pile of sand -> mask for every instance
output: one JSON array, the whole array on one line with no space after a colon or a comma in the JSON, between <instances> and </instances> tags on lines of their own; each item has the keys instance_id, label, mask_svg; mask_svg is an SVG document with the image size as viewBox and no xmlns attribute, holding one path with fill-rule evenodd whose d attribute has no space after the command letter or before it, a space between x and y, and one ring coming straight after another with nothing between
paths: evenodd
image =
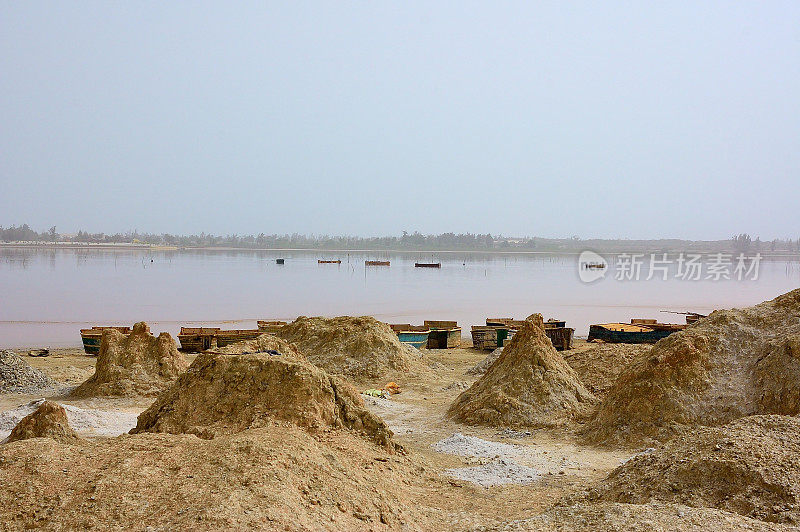
<instances>
[{"instance_id":1,"label":"pile of sand","mask_svg":"<svg viewBox=\"0 0 800 532\"><path fill-rule=\"evenodd\" d=\"M467 370L466 374L471 375L483 375L494 362L499 358L503 351L504 347L499 347L493 351L488 355L480 362L473 367Z\"/></svg>"},{"instance_id":2,"label":"pile of sand","mask_svg":"<svg viewBox=\"0 0 800 532\"><path fill-rule=\"evenodd\" d=\"M283 356L287 356L297 359L305 360L305 358L299 350L297 346L282 339L269 334L264 334L254 339L239 342L220 348L216 348L210 351L211 353L228 354L252 354L261 353L274 354L278 353Z\"/></svg>"},{"instance_id":3,"label":"pile of sand","mask_svg":"<svg viewBox=\"0 0 800 532\"><path fill-rule=\"evenodd\" d=\"M545 334L540 315L536 315L522 326L504 349L497 361L492 364L483 376L457 398L447 411L451 417L464 423L503 426L543 427L560 425L573 418L585 416L596 401L592 394L584 387L574 370L567 365Z\"/></svg>"},{"instance_id":4,"label":"pile of sand","mask_svg":"<svg viewBox=\"0 0 800 532\"><path fill-rule=\"evenodd\" d=\"M10 350L0 351L0 393L17 393L34 394L39 392L44 389L51 388L58 384L42 372L31 367L27 362Z\"/></svg>"},{"instance_id":5,"label":"pile of sand","mask_svg":"<svg viewBox=\"0 0 800 532\"><path fill-rule=\"evenodd\" d=\"M600 532L709 532L713 531L750 532L774 532L794 530L794 528L773 523L767 523L720 510L708 508L695 508L679 505L656 503L643 505L612 503L600 503L596 504L580 504L572 506L556 506L545 512L532 518L511 522L488 529L505 531L524 530L544 532L587 531Z\"/></svg>"},{"instance_id":6,"label":"pile of sand","mask_svg":"<svg viewBox=\"0 0 800 532\"><path fill-rule=\"evenodd\" d=\"M397 336L387 324L378 321L371 317L355 317L344 316L335 318L307 317L300 317L293 322L282 327L275 335L297 345L301 352L314 364L333 374L342 373L358 381L381 379L396 380L392 377L406 376L410 373L419 374L427 369L427 358L418 350L400 342Z\"/></svg>"},{"instance_id":7,"label":"pile of sand","mask_svg":"<svg viewBox=\"0 0 800 532\"><path fill-rule=\"evenodd\" d=\"M95 367L95 374L73 391L73 397L84 397L112 395L155 395L171 384L188 365L185 356L178 351L174 339L167 333L161 333L157 338L149 333L147 325L143 322L135 324L131 333L127 336L113 329L107 329L103 331L100 350Z\"/></svg>"},{"instance_id":8,"label":"pile of sand","mask_svg":"<svg viewBox=\"0 0 800 532\"><path fill-rule=\"evenodd\" d=\"M652 439L663 440L672 436L680 425L720 425L740 417L757 414L776 414L797 415L800 411L800 288L772 300L753 307L715 312L691 326L660 341L649 351L637 357L609 391L587 431L590 440L597 442L638 443Z\"/></svg>"},{"instance_id":9,"label":"pile of sand","mask_svg":"<svg viewBox=\"0 0 800 532\"><path fill-rule=\"evenodd\" d=\"M64 408L54 402L46 401L40 405L38 409L24 418L16 425L7 439L7 443L34 438L48 438L65 443L73 443L79 440L78 435L69 425Z\"/></svg>"},{"instance_id":10,"label":"pile of sand","mask_svg":"<svg viewBox=\"0 0 800 532\"><path fill-rule=\"evenodd\" d=\"M126 433L136 426L137 415L125 412L110 410L84 409L73 405L65 404L61 407L65 410L69 425L81 436L90 437L111 437ZM46 400L42 398L16 407L11 409L0 412L0 439L7 437L15 426L24 418L37 410Z\"/></svg>"},{"instance_id":11,"label":"pile of sand","mask_svg":"<svg viewBox=\"0 0 800 532\"><path fill-rule=\"evenodd\" d=\"M423 530L433 510L422 507L412 494L421 492L425 472L406 455L389 453L349 431L336 431L322 437L292 426L255 429L206 441L191 435L139 434L69 446L46 439L28 440L25 445L0 445L0 483L6 496L0 508L0 520L4 528L16 530L53 527L69 530L97 527L99 522L106 529L135 530L302 530Z\"/></svg>"},{"instance_id":12,"label":"pile of sand","mask_svg":"<svg viewBox=\"0 0 800 532\"><path fill-rule=\"evenodd\" d=\"M631 363L636 357L649 350L653 346L646 344L597 344L591 343L580 347L561 352L564 359L575 371L586 388L599 399L604 398L619 376Z\"/></svg>"},{"instance_id":13,"label":"pile of sand","mask_svg":"<svg viewBox=\"0 0 800 532\"><path fill-rule=\"evenodd\" d=\"M639 504L654 500L700 507L712 507L767 521L800 525L800 420L794 417L770 415L745 417L721 427L694 427L655 449L637 455L615 470L589 494L588 499Z\"/></svg>"},{"instance_id":14,"label":"pile of sand","mask_svg":"<svg viewBox=\"0 0 800 532\"><path fill-rule=\"evenodd\" d=\"M195 434L204 438L236 433L249 429L276 424L297 426L315 432L344 427L363 432L373 441L392 450L397 446L391 439L392 433L381 419L366 410L358 392L342 380L303 360L287 356L261 353L241 355L200 354L186 372L141 415L132 433L150 432L183 433Z\"/></svg>"}]
</instances>

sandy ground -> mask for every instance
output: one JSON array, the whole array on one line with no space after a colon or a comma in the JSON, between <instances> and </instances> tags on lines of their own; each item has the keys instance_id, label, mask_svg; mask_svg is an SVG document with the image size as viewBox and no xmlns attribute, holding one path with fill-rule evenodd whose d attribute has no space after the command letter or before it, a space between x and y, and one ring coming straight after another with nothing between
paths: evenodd
<instances>
[{"instance_id":1,"label":"sandy ground","mask_svg":"<svg viewBox=\"0 0 800 532\"><path fill-rule=\"evenodd\" d=\"M470 427L450 421L445 415L446 410L460 392L478 379L465 373L490 353L464 347L450 350L430 350L426 352L435 363L436 370L421 380L398 382L403 391L389 400L366 398L367 406L386 421L394 432L396 440L430 466L427 470L438 478L416 494L421 505L440 509L444 527L454 530L498 524L511 520L528 518L544 510L563 496L583 489L606 476L609 472L636 453L636 449L612 450L581 445L574 433L567 430L540 430L527 433L487 427ZM17 350L32 366L45 372L52 378L69 386L75 386L93 374L95 358L74 349L55 349L49 357L28 357L25 350ZM152 398L98 398L75 400L67 397L68 387L46 398L82 409L138 414L152 403ZM473 478L474 468L503 469L498 463L538 473L523 483L515 483L485 487L468 480L452 478L454 469L461 478ZM433 445L460 433L468 442L478 443L483 450L476 453L453 454L434 450ZM21 394L0 394L0 414L41 397ZM358 389L382 388L385 382L357 382ZM577 340L575 349L589 349L591 345Z\"/></svg>"}]
</instances>

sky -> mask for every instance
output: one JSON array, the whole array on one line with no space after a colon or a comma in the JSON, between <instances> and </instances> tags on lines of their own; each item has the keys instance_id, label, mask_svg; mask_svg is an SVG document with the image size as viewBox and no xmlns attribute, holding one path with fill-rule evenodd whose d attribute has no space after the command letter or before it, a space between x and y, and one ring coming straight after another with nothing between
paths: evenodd
<instances>
[{"instance_id":1,"label":"sky","mask_svg":"<svg viewBox=\"0 0 800 532\"><path fill-rule=\"evenodd\" d=\"M766 239L800 236L800 2L224 2L5 2L0 9L0 226L27 223L39 231L55 225L59 231L209 233L294 233L371 236L413 232L480 232L510 236L719 239L743 232Z\"/></svg>"}]
</instances>

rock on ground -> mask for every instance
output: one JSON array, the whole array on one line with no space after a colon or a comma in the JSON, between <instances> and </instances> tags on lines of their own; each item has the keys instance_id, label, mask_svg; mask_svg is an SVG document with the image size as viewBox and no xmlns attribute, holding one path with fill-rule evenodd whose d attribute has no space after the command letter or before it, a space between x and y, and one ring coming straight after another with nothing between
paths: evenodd
<instances>
[{"instance_id":1,"label":"rock on ground","mask_svg":"<svg viewBox=\"0 0 800 532\"><path fill-rule=\"evenodd\" d=\"M574 370L568 366L547 337L541 324L541 315L536 315L537 321L530 320L520 328L498 359L470 388L462 393L449 408L448 415L454 419L467 424L501 426L548 427L561 425L573 419L585 417L596 400L583 385Z\"/></svg>"},{"instance_id":2,"label":"rock on ground","mask_svg":"<svg viewBox=\"0 0 800 532\"><path fill-rule=\"evenodd\" d=\"M405 377L409 375L428 371L427 357L418 350L401 342L389 326L370 317L356 317L343 316L335 318L302 317L282 327L275 335L295 344L306 357L314 364L333 374L344 374L359 382L373 379L394 380L400 376Z\"/></svg>"},{"instance_id":3,"label":"rock on ground","mask_svg":"<svg viewBox=\"0 0 800 532\"><path fill-rule=\"evenodd\" d=\"M653 500L699 507L711 507L762 520L796 525L800 525L800 420L795 417L769 415L743 418L721 427L695 427L651 451L638 454L616 469L589 494L589 500L640 504Z\"/></svg>"},{"instance_id":4,"label":"rock on ground","mask_svg":"<svg viewBox=\"0 0 800 532\"><path fill-rule=\"evenodd\" d=\"M660 341L649 351L637 357L611 388L588 427L587 434L589 441L624 444L638 444L652 440L665 440L672 436L680 425L720 425L741 417L756 414L776 414L795 415L800 413L800 288L771 300L749 308L719 311Z\"/></svg>"},{"instance_id":5,"label":"rock on ground","mask_svg":"<svg viewBox=\"0 0 800 532\"><path fill-rule=\"evenodd\" d=\"M50 438L59 442L68 443L76 442L79 438L77 434L69 425L64 408L56 403L49 401L44 401L37 410L25 417L16 425L7 439L7 443L34 438Z\"/></svg>"},{"instance_id":6,"label":"rock on ground","mask_svg":"<svg viewBox=\"0 0 800 532\"><path fill-rule=\"evenodd\" d=\"M185 356L178 351L174 339L167 333L161 333L157 338L150 334L144 321L134 325L133 330L128 336L112 329L104 330L94 375L74 390L72 396L77 397L142 395L147 396L156 395L171 384L188 365Z\"/></svg>"},{"instance_id":7,"label":"rock on ground","mask_svg":"<svg viewBox=\"0 0 800 532\"><path fill-rule=\"evenodd\" d=\"M205 438L240 432L247 429L274 424L290 424L315 432L338 428L348 428L367 434L370 439L390 449L400 448L391 439L392 433L381 419L365 409L361 397L351 385L306 361L297 358L260 353L242 355L200 354L186 372L141 415L132 433L148 432L189 433Z\"/></svg>"},{"instance_id":8,"label":"rock on ground","mask_svg":"<svg viewBox=\"0 0 800 532\"><path fill-rule=\"evenodd\" d=\"M58 384L41 371L33 368L23 359L10 350L2 350L0 353L0 393L14 393L35 394L45 389L54 387Z\"/></svg>"}]
</instances>

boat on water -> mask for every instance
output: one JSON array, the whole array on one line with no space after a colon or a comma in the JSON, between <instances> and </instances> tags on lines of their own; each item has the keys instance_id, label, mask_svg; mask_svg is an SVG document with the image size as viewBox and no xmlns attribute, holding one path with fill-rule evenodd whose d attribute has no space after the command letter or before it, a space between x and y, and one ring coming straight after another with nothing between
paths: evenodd
<instances>
[{"instance_id":1,"label":"boat on water","mask_svg":"<svg viewBox=\"0 0 800 532\"><path fill-rule=\"evenodd\" d=\"M107 329L114 329L126 335L132 333L132 328L124 326L94 326L89 329L81 329L80 331L83 347L86 354L95 355L99 354L103 331Z\"/></svg>"},{"instance_id":2,"label":"boat on water","mask_svg":"<svg viewBox=\"0 0 800 532\"><path fill-rule=\"evenodd\" d=\"M456 321L424 320L424 326L430 330L427 348L432 349L450 349L460 346L461 340L461 330Z\"/></svg>"},{"instance_id":3,"label":"boat on water","mask_svg":"<svg viewBox=\"0 0 800 532\"><path fill-rule=\"evenodd\" d=\"M318 260L318 264L341 264L341 260L337 260Z\"/></svg>"},{"instance_id":4,"label":"boat on water","mask_svg":"<svg viewBox=\"0 0 800 532\"><path fill-rule=\"evenodd\" d=\"M686 325L660 323L656 320L642 319L632 319L630 324L622 323L608 323L591 325L589 330L588 341L599 340L608 343L630 343L634 344L645 343L654 343L661 339L666 337L673 333L684 329Z\"/></svg>"},{"instance_id":5,"label":"boat on water","mask_svg":"<svg viewBox=\"0 0 800 532\"><path fill-rule=\"evenodd\" d=\"M412 346L419 349L427 345L429 339L430 329L424 326L416 326L409 324L389 324L392 329L397 335L401 342Z\"/></svg>"},{"instance_id":6,"label":"boat on water","mask_svg":"<svg viewBox=\"0 0 800 532\"><path fill-rule=\"evenodd\" d=\"M415 262L415 267L418 268L441 268L441 263L423 263Z\"/></svg>"},{"instance_id":7,"label":"boat on water","mask_svg":"<svg viewBox=\"0 0 800 532\"><path fill-rule=\"evenodd\" d=\"M277 258L279 259L276 259L276 264L281 265L285 264L285 259L281 258Z\"/></svg>"},{"instance_id":8,"label":"boat on water","mask_svg":"<svg viewBox=\"0 0 800 532\"><path fill-rule=\"evenodd\" d=\"M368 260L364 262L366 266L390 266L390 261L372 261Z\"/></svg>"},{"instance_id":9,"label":"boat on water","mask_svg":"<svg viewBox=\"0 0 800 532\"><path fill-rule=\"evenodd\" d=\"M188 327L181 327L178 337L182 351L189 352L201 352L216 347L216 335L220 332L220 328Z\"/></svg>"}]
</instances>

